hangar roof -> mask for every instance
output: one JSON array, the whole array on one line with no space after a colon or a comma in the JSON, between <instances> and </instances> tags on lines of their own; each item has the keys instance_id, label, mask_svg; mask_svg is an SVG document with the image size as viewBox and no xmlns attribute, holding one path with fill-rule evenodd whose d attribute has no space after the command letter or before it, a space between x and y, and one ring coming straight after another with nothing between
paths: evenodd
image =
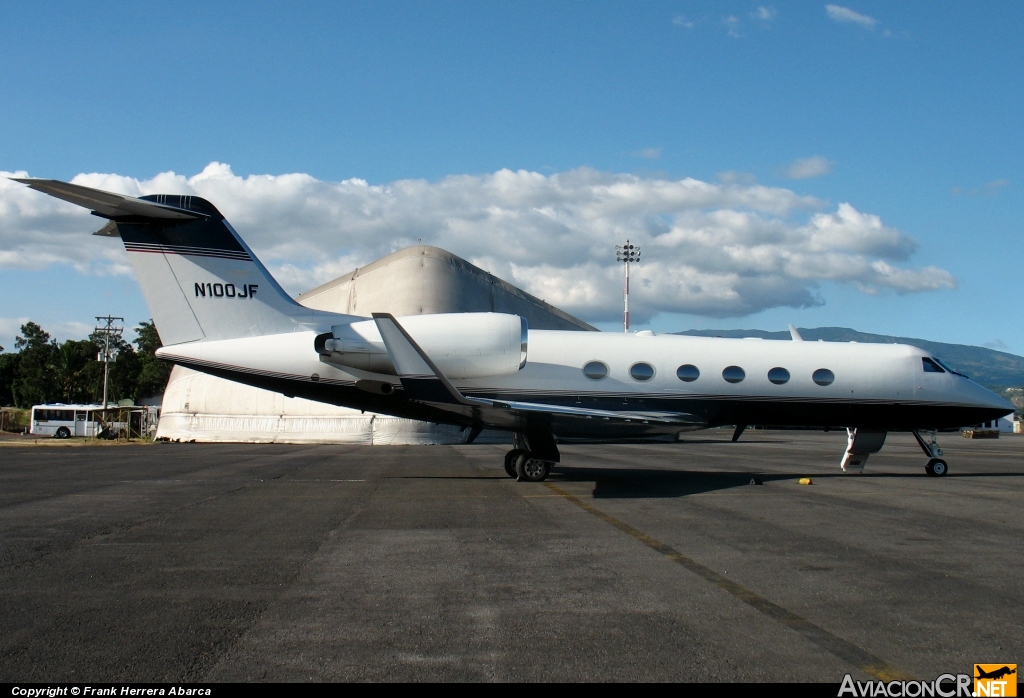
<instances>
[{"instance_id":1,"label":"hangar roof","mask_svg":"<svg viewBox=\"0 0 1024 698\"><path fill-rule=\"evenodd\" d=\"M398 251L298 296L298 302L315 309L365 316L375 312L388 312L398 316L458 312L497 312L517 314L526 318L530 328L544 329L597 331L594 327L491 274L444 249L427 245L418 245Z\"/></svg>"}]
</instances>

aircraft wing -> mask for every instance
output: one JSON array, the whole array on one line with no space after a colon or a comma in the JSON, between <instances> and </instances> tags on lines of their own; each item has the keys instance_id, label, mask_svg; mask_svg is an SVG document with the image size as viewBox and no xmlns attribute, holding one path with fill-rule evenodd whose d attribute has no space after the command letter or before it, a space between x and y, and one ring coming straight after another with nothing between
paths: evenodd
<instances>
[{"instance_id":1,"label":"aircraft wing","mask_svg":"<svg viewBox=\"0 0 1024 698\"><path fill-rule=\"evenodd\" d=\"M543 417L594 420L624 424L679 426L693 426L701 422L688 414L628 411L613 411L539 403L490 399L466 396L459 391L390 313L372 313L407 396L416 401L429 403L434 407L469 417L488 426L507 426L515 418L530 420Z\"/></svg>"},{"instance_id":2,"label":"aircraft wing","mask_svg":"<svg viewBox=\"0 0 1024 698\"><path fill-rule=\"evenodd\" d=\"M127 196L55 180L28 178L11 178L32 188L55 197L92 210L94 214L104 218L115 219L135 217L186 220L201 218L209 218L206 214Z\"/></svg>"}]
</instances>

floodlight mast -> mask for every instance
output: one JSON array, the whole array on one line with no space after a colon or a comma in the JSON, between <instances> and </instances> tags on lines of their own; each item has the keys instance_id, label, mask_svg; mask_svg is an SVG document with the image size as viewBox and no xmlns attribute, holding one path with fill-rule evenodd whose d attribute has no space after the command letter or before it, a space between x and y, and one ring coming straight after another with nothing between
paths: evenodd
<instances>
[{"instance_id":1,"label":"floodlight mast","mask_svg":"<svg viewBox=\"0 0 1024 698\"><path fill-rule=\"evenodd\" d=\"M615 245L617 261L624 263L624 332L628 334L630 325L629 312L629 267L630 263L638 263L641 254L639 246L631 244L627 238L625 245Z\"/></svg>"}]
</instances>

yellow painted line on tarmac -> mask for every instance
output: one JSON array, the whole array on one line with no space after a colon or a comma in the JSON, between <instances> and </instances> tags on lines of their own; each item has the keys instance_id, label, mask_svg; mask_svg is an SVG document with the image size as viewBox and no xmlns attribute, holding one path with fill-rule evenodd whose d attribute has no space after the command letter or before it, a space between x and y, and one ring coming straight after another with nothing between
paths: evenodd
<instances>
[{"instance_id":1,"label":"yellow painted line on tarmac","mask_svg":"<svg viewBox=\"0 0 1024 698\"><path fill-rule=\"evenodd\" d=\"M545 481L546 486L563 498L642 543L672 561L701 577L772 619L799 633L807 640L847 663L880 680L909 680L913 678L863 649L831 633L800 616L733 581L662 542L610 515L554 484Z\"/></svg>"}]
</instances>

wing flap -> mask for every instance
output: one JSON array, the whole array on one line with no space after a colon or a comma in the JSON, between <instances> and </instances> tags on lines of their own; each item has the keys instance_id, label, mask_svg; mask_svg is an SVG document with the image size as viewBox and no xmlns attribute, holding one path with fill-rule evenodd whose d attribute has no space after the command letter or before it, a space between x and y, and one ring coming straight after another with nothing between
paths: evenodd
<instances>
[{"instance_id":1,"label":"wing flap","mask_svg":"<svg viewBox=\"0 0 1024 698\"><path fill-rule=\"evenodd\" d=\"M477 400L488 402L492 407L525 413L542 413L554 416L609 420L618 422L637 423L645 424L650 423L670 425L690 425L698 422L689 416L674 413L636 412L620 412L537 403L493 400L476 398Z\"/></svg>"}]
</instances>

